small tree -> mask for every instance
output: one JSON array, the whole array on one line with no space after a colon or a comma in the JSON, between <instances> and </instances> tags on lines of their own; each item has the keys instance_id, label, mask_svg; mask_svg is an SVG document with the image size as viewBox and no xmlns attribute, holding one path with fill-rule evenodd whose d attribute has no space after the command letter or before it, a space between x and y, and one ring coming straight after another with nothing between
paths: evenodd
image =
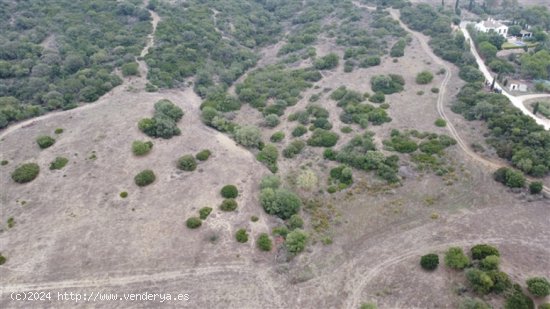
<instances>
[{"instance_id":1,"label":"small tree","mask_svg":"<svg viewBox=\"0 0 550 309\"><path fill-rule=\"evenodd\" d=\"M531 278L526 281L528 289L530 293L537 297L545 297L549 295L550 295L550 283L546 278L542 277L535 277Z\"/></svg>"},{"instance_id":2,"label":"small tree","mask_svg":"<svg viewBox=\"0 0 550 309\"><path fill-rule=\"evenodd\" d=\"M422 256L420 262L421 267L426 270L433 270L437 268L439 263L439 256L436 254L429 254Z\"/></svg>"},{"instance_id":3,"label":"small tree","mask_svg":"<svg viewBox=\"0 0 550 309\"><path fill-rule=\"evenodd\" d=\"M146 186L154 182L156 178L155 173L151 170L144 170L136 175L134 179L134 180L136 184L137 185L141 187Z\"/></svg>"},{"instance_id":4,"label":"small tree","mask_svg":"<svg viewBox=\"0 0 550 309\"><path fill-rule=\"evenodd\" d=\"M192 218L188 218L186 222L186 226L191 229L195 229L201 226L202 224L202 220L196 217L190 217Z\"/></svg>"},{"instance_id":5,"label":"small tree","mask_svg":"<svg viewBox=\"0 0 550 309\"><path fill-rule=\"evenodd\" d=\"M197 163L195 159L192 155L183 155L178 161L178 166L181 170L188 171L193 171L196 169L197 165Z\"/></svg>"},{"instance_id":6,"label":"small tree","mask_svg":"<svg viewBox=\"0 0 550 309\"><path fill-rule=\"evenodd\" d=\"M295 229L288 234L286 238L285 245L288 251L294 254L300 253L304 250L308 240L308 234L302 230L300 229Z\"/></svg>"},{"instance_id":7,"label":"small tree","mask_svg":"<svg viewBox=\"0 0 550 309\"><path fill-rule=\"evenodd\" d=\"M456 247L452 247L450 248L449 248L445 255L445 264L449 267L454 269L461 270L463 269L470 264L470 260L469 259L464 253L462 249L463 248Z\"/></svg>"},{"instance_id":8,"label":"small tree","mask_svg":"<svg viewBox=\"0 0 550 309\"><path fill-rule=\"evenodd\" d=\"M16 168L12 174L11 175L12 180L13 180L18 183L27 183L35 179L38 175L40 170L39 166L35 163L25 163Z\"/></svg>"},{"instance_id":9,"label":"small tree","mask_svg":"<svg viewBox=\"0 0 550 309\"><path fill-rule=\"evenodd\" d=\"M236 239L239 243L246 243L248 240L248 234L246 230L244 229L239 229L236 233L235 235Z\"/></svg>"},{"instance_id":10,"label":"small tree","mask_svg":"<svg viewBox=\"0 0 550 309\"><path fill-rule=\"evenodd\" d=\"M416 77L416 81L417 83L422 85L430 83L433 79L434 77L432 73L428 71L421 71Z\"/></svg>"},{"instance_id":11,"label":"small tree","mask_svg":"<svg viewBox=\"0 0 550 309\"><path fill-rule=\"evenodd\" d=\"M222 197L227 198L235 198L237 197L239 192L238 191L237 187L233 185L227 185L223 187L220 192Z\"/></svg>"},{"instance_id":12,"label":"small tree","mask_svg":"<svg viewBox=\"0 0 550 309\"><path fill-rule=\"evenodd\" d=\"M39 136L36 140L37 143L41 149L45 149L51 146L55 143L55 139L49 136Z\"/></svg>"},{"instance_id":13,"label":"small tree","mask_svg":"<svg viewBox=\"0 0 550 309\"><path fill-rule=\"evenodd\" d=\"M272 241L267 233L261 233L258 238L257 241L257 245L260 250L265 251L271 251L272 247Z\"/></svg>"},{"instance_id":14,"label":"small tree","mask_svg":"<svg viewBox=\"0 0 550 309\"><path fill-rule=\"evenodd\" d=\"M543 187L543 186L542 182L534 181L529 184L529 189L531 194L538 194L542 191Z\"/></svg>"},{"instance_id":15,"label":"small tree","mask_svg":"<svg viewBox=\"0 0 550 309\"><path fill-rule=\"evenodd\" d=\"M298 213L302 204L298 196L290 191L283 189L278 189L266 188L261 191L260 196L260 203L264 209L268 214L275 215L283 219L288 219L294 214Z\"/></svg>"},{"instance_id":16,"label":"small tree","mask_svg":"<svg viewBox=\"0 0 550 309\"><path fill-rule=\"evenodd\" d=\"M220 206L220 209L227 212L232 211L233 211L238 207L238 203L233 199L225 199Z\"/></svg>"}]
</instances>

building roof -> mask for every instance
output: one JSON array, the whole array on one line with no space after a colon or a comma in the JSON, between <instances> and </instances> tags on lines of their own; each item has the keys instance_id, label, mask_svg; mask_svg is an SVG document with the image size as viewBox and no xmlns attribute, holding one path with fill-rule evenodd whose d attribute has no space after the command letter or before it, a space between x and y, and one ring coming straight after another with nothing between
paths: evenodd
<instances>
[{"instance_id":1,"label":"building roof","mask_svg":"<svg viewBox=\"0 0 550 309\"><path fill-rule=\"evenodd\" d=\"M506 26L501 23L492 19L487 19L489 20L483 21L481 22L485 28L499 28L504 26Z\"/></svg>"},{"instance_id":2,"label":"building roof","mask_svg":"<svg viewBox=\"0 0 550 309\"><path fill-rule=\"evenodd\" d=\"M521 30L520 32L522 35L527 34L531 34L532 32L524 30Z\"/></svg>"}]
</instances>

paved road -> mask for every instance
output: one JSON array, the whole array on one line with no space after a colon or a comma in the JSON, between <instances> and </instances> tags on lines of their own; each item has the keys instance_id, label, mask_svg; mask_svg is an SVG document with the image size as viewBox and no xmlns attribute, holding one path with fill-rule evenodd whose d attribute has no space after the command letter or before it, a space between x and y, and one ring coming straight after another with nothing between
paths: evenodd
<instances>
[{"instance_id":1,"label":"paved road","mask_svg":"<svg viewBox=\"0 0 550 309\"><path fill-rule=\"evenodd\" d=\"M530 117L535 120L538 124L543 126L546 130L550 130L550 120L541 118L533 114L524 104L525 101L538 98L550 98L550 94L539 94L520 96L513 96L497 82L494 87L502 90L502 94L506 96L514 106L521 110L524 114ZM470 42L470 46L471 52L474 56L481 72L482 72L485 77L485 79L492 82L494 77L485 65L482 58L480 57L466 28L469 22L463 22L459 25L465 37L467 42Z\"/></svg>"}]
</instances>

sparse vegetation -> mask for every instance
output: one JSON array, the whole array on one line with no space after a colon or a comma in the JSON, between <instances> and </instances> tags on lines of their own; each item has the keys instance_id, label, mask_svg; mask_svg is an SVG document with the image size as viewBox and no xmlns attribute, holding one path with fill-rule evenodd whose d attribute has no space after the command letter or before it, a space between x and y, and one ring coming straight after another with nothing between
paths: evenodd
<instances>
[{"instance_id":1,"label":"sparse vegetation","mask_svg":"<svg viewBox=\"0 0 550 309\"><path fill-rule=\"evenodd\" d=\"M66 165L69 161L67 158L63 157L56 157L55 160L50 163L49 169L52 170L57 170L61 169L66 166Z\"/></svg>"},{"instance_id":2,"label":"sparse vegetation","mask_svg":"<svg viewBox=\"0 0 550 309\"><path fill-rule=\"evenodd\" d=\"M27 183L35 179L38 175L40 171L40 170L39 166L35 163L25 163L16 168L12 174L11 175L12 180L13 180L18 183Z\"/></svg>"},{"instance_id":3,"label":"sparse vegetation","mask_svg":"<svg viewBox=\"0 0 550 309\"><path fill-rule=\"evenodd\" d=\"M153 183L155 181L156 177L153 171L151 170L143 170L143 171L137 174L134 178L135 184L141 187L143 187Z\"/></svg>"},{"instance_id":4,"label":"sparse vegetation","mask_svg":"<svg viewBox=\"0 0 550 309\"><path fill-rule=\"evenodd\" d=\"M56 128L54 132L54 133L58 135L63 133L64 131L64 129L62 128Z\"/></svg>"},{"instance_id":5,"label":"sparse vegetation","mask_svg":"<svg viewBox=\"0 0 550 309\"><path fill-rule=\"evenodd\" d=\"M6 263L7 259L8 258L4 257L0 252L0 265L2 265Z\"/></svg>"},{"instance_id":6,"label":"sparse vegetation","mask_svg":"<svg viewBox=\"0 0 550 309\"><path fill-rule=\"evenodd\" d=\"M298 140L293 140L283 151L283 156L286 158L293 158L302 152L306 145L304 141Z\"/></svg>"}]
</instances>

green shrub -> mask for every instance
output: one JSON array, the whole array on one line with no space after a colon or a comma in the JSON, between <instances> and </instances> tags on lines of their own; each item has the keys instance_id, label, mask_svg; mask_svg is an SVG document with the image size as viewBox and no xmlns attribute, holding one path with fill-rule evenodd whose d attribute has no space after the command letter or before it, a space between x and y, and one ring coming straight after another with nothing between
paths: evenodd
<instances>
[{"instance_id":1,"label":"green shrub","mask_svg":"<svg viewBox=\"0 0 550 309\"><path fill-rule=\"evenodd\" d=\"M429 254L422 256L420 262L421 267L426 270L432 270L436 269L439 264L439 256L436 254Z\"/></svg>"},{"instance_id":2,"label":"green shrub","mask_svg":"<svg viewBox=\"0 0 550 309\"><path fill-rule=\"evenodd\" d=\"M527 287L529 292L536 297L545 297L549 295L550 295L550 283L546 278L542 277L534 277L527 280L526 281Z\"/></svg>"},{"instance_id":3,"label":"green shrub","mask_svg":"<svg viewBox=\"0 0 550 309\"><path fill-rule=\"evenodd\" d=\"M147 118L141 119L138 123L138 128L144 133L152 137L159 137L168 139L176 135L181 134L181 130L177 127L177 123L184 115L183 110L168 100L164 99L157 102L154 106L155 110L153 118Z\"/></svg>"},{"instance_id":4,"label":"green shrub","mask_svg":"<svg viewBox=\"0 0 550 309\"><path fill-rule=\"evenodd\" d=\"M9 162L8 160L2 160L1 162L0 160L0 165L3 166L7 165Z\"/></svg>"},{"instance_id":5,"label":"green shrub","mask_svg":"<svg viewBox=\"0 0 550 309\"><path fill-rule=\"evenodd\" d=\"M383 92L376 92L375 94L369 97L369 101L375 103L384 103L385 101L385 96Z\"/></svg>"},{"instance_id":6,"label":"green shrub","mask_svg":"<svg viewBox=\"0 0 550 309\"><path fill-rule=\"evenodd\" d=\"M339 60L339 59L338 55L334 53L331 53L319 59L314 62L314 67L319 70L325 70L332 69L338 66Z\"/></svg>"},{"instance_id":7,"label":"green shrub","mask_svg":"<svg viewBox=\"0 0 550 309\"><path fill-rule=\"evenodd\" d=\"M271 128L272 128L278 125L280 122L279 118L274 114L270 114L266 116L265 117L264 122L265 120L265 125Z\"/></svg>"},{"instance_id":8,"label":"green shrub","mask_svg":"<svg viewBox=\"0 0 550 309\"><path fill-rule=\"evenodd\" d=\"M388 76L382 75L373 76L371 79L371 87L374 92L381 92L385 94L391 94L396 93L402 91L405 84L404 78L402 76L394 74L389 74Z\"/></svg>"},{"instance_id":9,"label":"green shrub","mask_svg":"<svg viewBox=\"0 0 550 309\"><path fill-rule=\"evenodd\" d=\"M255 148L259 146L261 142L261 132L257 127L253 126L243 126L235 129L235 139L237 142L245 147Z\"/></svg>"},{"instance_id":10,"label":"green shrub","mask_svg":"<svg viewBox=\"0 0 550 309\"><path fill-rule=\"evenodd\" d=\"M204 207L199 210L199 216L201 220L203 220L207 219L207 218L212 211L213 209L210 207Z\"/></svg>"},{"instance_id":11,"label":"green shrub","mask_svg":"<svg viewBox=\"0 0 550 309\"><path fill-rule=\"evenodd\" d=\"M56 128L54 132L56 134L60 134L64 132L63 128Z\"/></svg>"},{"instance_id":12,"label":"green shrub","mask_svg":"<svg viewBox=\"0 0 550 309\"><path fill-rule=\"evenodd\" d=\"M235 199L225 199L220 206L220 209L223 211L230 212L228 211L233 211L237 208L238 204Z\"/></svg>"},{"instance_id":13,"label":"green shrub","mask_svg":"<svg viewBox=\"0 0 550 309\"><path fill-rule=\"evenodd\" d=\"M293 230L299 228L303 228L304 224L304 222L302 218L297 214L295 214L291 216L288 222L288 224L291 230Z\"/></svg>"},{"instance_id":14,"label":"green shrub","mask_svg":"<svg viewBox=\"0 0 550 309\"><path fill-rule=\"evenodd\" d=\"M483 270L487 271L492 270L496 270L498 269L500 260L498 256L494 255L489 255L480 261L480 268Z\"/></svg>"},{"instance_id":15,"label":"green shrub","mask_svg":"<svg viewBox=\"0 0 550 309\"><path fill-rule=\"evenodd\" d=\"M273 145L269 144L264 147L263 148L258 154L256 157L258 161L262 162L263 163L268 167L271 172L276 173L278 169L277 162L278 156L278 152L277 148Z\"/></svg>"},{"instance_id":16,"label":"green shrub","mask_svg":"<svg viewBox=\"0 0 550 309\"><path fill-rule=\"evenodd\" d=\"M137 140L132 142L132 151L134 155L139 156L143 156L149 153L152 148L153 144L151 141L144 142L142 141Z\"/></svg>"},{"instance_id":17,"label":"green shrub","mask_svg":"<svg viewBox=\"0 0 550 309\"><path fill-rule=\"evenodd\" d=\"M206 149L201 151L195 155L196 159L200 161L204 161L208 160L211 155L212 154L210 150Z\"/></svg>"},{"instance_id":18,"label":"green shrub","mask_svg":"<svg viewBox=\"0 0 550 309\"><path fill-rule=\"evenodd\" d=\"M275 215L279 217L284 220L289 218L300 210L302 203L297 195L287 190L283 189L278 189L266 188L261 190L260 195L260 202L262 206L267 213L271 215Z\"/></svg>"},{"instance_id":19,"label":"green shrub","mask_svg":"<svg viewBox=\"0 0 550 309\"><path fill-rule=\"evenodd\" d=\"M339 138L338 134L335 133L327 130L321 129L315 129L311 137L307 140L307 144L311 146L318 147L330 147L334 146L337 142Z\"/></svg>"},{"instance_id":20,"label":"green shrub","mask_svg":"<svg viewBox=\"0 0 550 309\"><path fill-rule=\"evenodd\" d=\"M144 170L136 175L134 179L136 185L140 186L141 187L146 186L154 182L156 178L155 173L151 170Z\"/></svg>"},{"instance_id":21,"label":"green shrub","mask_svg":"<svg viewBox=\"0 0 550 309\"><path fill-rule=\"evenodd\" d=\"M270 137L270 141L274 143L282 141L285 137L285 136L284 132L280 131L277 132L276 132Z\"/></svg>"},{"instance_id":22,"label":"green shrub","mask_svg":"<svg viewBox=\"0 0 550 309\"><path fill-rule=\"evenodd\" d=\"M481 260L487 257L488 256L495 256L499 257L500 255L498 249L492 246L485 244L480 244L473 246L471 249L472 258L476 260Z\"/></svg>"},{"instance_id":23,"label":"green shrub","mask_svg":"<svg viewBox=\"0 0 550 309\"><path fill-rule=\"evenodd\" d=\"M421 84L422 85L430 83L433 79L433 77L434 77L432 73L428 71L423 71L416 76L416 80L417 84Z\"/></svg>"},{"instance_id":24,"label":"green shrub","mask_svg":"<svg viewBox=\"0 0 550 309\"><path fill-rule=\"evenodd\" d=\"M132 63L126 63L122 65L121 69L123 76L132 76L139 75L139 69L138 63L134 62L130 62Z\"/></svg>"},{"instance_id":25,"label":"green shrub","mask_svg":"<svg viewBox=\"0 0 550 309\"><path fill-rule=\"evenodd\" d=\"M309 237L307 233L300 229L295 229L288 234L285 241L285 245L287 249L290 253L296 254L301 252L304 250L307 243Z\"/></svg>"},{"instance_id":26,"label":"green shrub","mask_svg":"<svg viewBox=\"0 0 550 309\"><path fill-rule=\"evenodd\" d=\"M200 218L195 217L191 217L186 220L186 226L190 229L195 229L201 226L202 224L202 222Z\"/></svg>"},{"instance_id":27,"label":"green shrub","mask_svg":"<svg viewBox=\"0 0 550 309\"><path fill-rule=\"evenodd\" d=\"M65 167L69 160L67 158L63 157L56 157L55 160L50 163L50 165L49 169L52 170L58 170L63 168L64 167Z\"/></svg>"},{"instance_id":28,"label":"green shrub","mask_svg":"<svg viewBox=\"0 0 550 309\"><path fill-rule=\"evenodd\" d=\"M372 303L363 303L362 305L361 303L360 309L376 309L378 308L376 304Z\"/></svg>"},{"instance_id":29,"label":"green shrub","mask_svg":"<svg viewBox=\"0 0 550 309\"><path fill-rule=\"evenodd\" d=\"M534 309L535 307L533 300L523 293L520 287L516 285L513 292L509 294L509 295L506 299L504 308L507 309Z\"/></svg>"},{"instance_id":30,"label":"green shrub","mask_svg":"<svg viewBox=\"0 0 550 309\"><path fill-rule=\"evenodd\" d=\"M440 118L435 121L435 125L439 127L445 127L447 124L445 120Z\"/></svg>"},{"instance_id":31,"label":"green shrub","mask_svg":"<svg viewBox=\"0 0 550 309\"><path fill-rule=\"evenodd\" d=\"M299 140L293 140L283 151L283 156L286 158L293 158L297 155L300 154L305 147L306 145L303 141Z\"/></svg>"},{"instance_id":32,"label":"green shrub","mask_svg":"<svg viewBox=\"0 0 550 309\"><path fill-rule=\"evenodd\" d=\"M456 247L453 247L449 248L445 255L445 264L449 267L453 269L461 270L468 266L470 262L469 258L465 255L462 249L463 248Z\"/></svg>"},{"instance_id":33,"label":"green shrub","mask_svg":"<svg viewBox=\"0 0 550 309\"><path fill-rule=\"evenodd\" d=\"M512 282L508 275L505 273L497 270L493 270L487 272L494 284L492 288L492 292L498 294L508 290L512 287Z\"/></svg>"},{"instance_id":34,"label":"green shrub","mask_svg":"<svg viewBox=\"0 0 550 309\"><path fill-rule=\"evenodd\" d=\"M13 217L11 217L7 219L7 224L8 228L13 228L15 225L15 221Z\"/></svg>"},{"instance_id":35,"label":"green shrub","mask_svg":"<svg viewBox=\"0 0 550 309\"><path fill-rule=\"evenodd\" d=\"M12 180L13 180L18 183L27 183L33 180L38 176L40 169L38 165L34 163L25 163L16 168L12 174L11 175Z\"/></svg>"},{"instance_id":36,"label":"green shrub","mask_svg":"<svg viewBox=\"0 0 550 309\"><path fill-rule=\"evenodd\" d=\"M529 189L531 194L538 194L542 191L543 187L543 183L538 181L534 181L529 184Z\"/></svg>"},{"instance_id":37,"label":"green shrub","mask_svg":"<svg viewBox=\"0 0 550 309\"><path fill-rule=\"evenodd\" d=\"M261 233L258 238L257 241L257 245L260 250L265 251L271 251L272 247L272 241L267 233Z\"/></svg>"},{"instance_id":38,"label":"green shrub","mask_svg":"<svg viewBox=\"0 0 550 309\"><path fill-rule=\"evenodd\" d=\"M302 125L298 125L293 129L292 134L293 137L299 137L303 135L308 132L307 128Z\"/></svg>"},{"instance_id":39,"label":"green shrub","mask_svg":"<svg viewBox=\"0 0 550 309\"><path fill-rule=\"evenodd\" d=\"M538 309L550 309L550 303L547 303L539 305Z\"/></svg>"},{"instance_id":40,"label":"green shrub","mask_svg":"<svg viewBox=\"0 0 550 309\"><path fill-rule=\"evenodd\" d=\"M181 157L180 157L178 161L178 168L185 171L194 171L196 168L197 167L197 163L195 159L192 155L185 155Z\"/></svg>"},{"instance_id":41,"label":"green shrub","mask_svg":"<svg viewBox=\"0 0 550 309\"><path fill-rule=\"evenodd\" d=\"M128 196L128 192L124 191L122 192L120 192L119 196L122 198L127 198Z\"/></svg>"},{"instance_id":42,"label":"green shrub","mask_svg":"<svg viewBox=\"0 0 550 309\"><path fill-rule=\"evenodd\" d=\"M280 236L284 238L286 238L289 232L288 228L285 226L279 226L272 229L272 235L276 236Z\"/></svg>"},{"instance_id":43,"label":"green shrub","mask_svg":"<svg viewBox=\"0 0 550 309\"><path fill-rule=\"evenodd\" d=\"M469 282L472 286L475 292L483 295L489 293L493 287L494 283L489 275L482 271L474 268L466 270L466 276Z\"/></svg>"},{"instance_id":44,"label":"green shrub","mask_svg":"<svg viewBox=\"0 0 550 309\"><path fill-rule=\"evenodd\" d=\"M55 143L55 139L49 136L39 136L36 140L37 143L41 149L45 149L51 146Z\"/></svg>"},{"instance_id":45,"label":"green shrub","mask_svg":"<svg viewBox=\"0 0 550 309\"><path fill-rule=\"evenodd\" d=\"M474 299L467 297L460 303L458 308L461 309L489 309L493 308L491 307L483 301L480 299L474 298L476 299Z\"/></svg>"},{"instance_id":46,"label":"green shrub","mask_svg":"<svg viewBox=\"0 0 550 309\"><path fill-rule=\"evenodd\" d=\"M220 192L222 197L227 198L235 198L237 197L239 193L237 187L233 185L227 185L223 187Z\"/></svg>"},{"instance_id":47,"label":"green shrub","mask_svg":"<svg viewBox=\"0 0 550 309\"><path fill-rule=\"evenodd\" d=\"M246 230L244 229L238 229L235 235L236 239L239 243L246 243L248 240L248 234Z\"/></svg>"},{"instance_id":48,"label":"green shrub","mask_svg":"<svg viewBox=\"0 0 550 309\"><path fill-rule=\"evenodd\" d=\"M432 89L431 87L431 92L435 94L439 93L440 90L438 89L440 88L434 87Z\"/></svg>"},{"instance_id":49,"label":"green shrub","mask_svg":"<svg viewBox=\"0 0 550 309\"><path fill-rule=\"evenodd\" d=\"M353 131L351 127L347 126L341 128L341 132L347 134L347 133L351 133Z\"/></svg>"},{"instance_id":50,"label":"green shrub","mask_svg":"<svg viewBox=\"0 0 550 309\"><path fill-rule=\"evenodd\" d=\"M250 220L253 222L256 222L260 219L256 216L251 216Z\"/></svg>"},{"instance_id":51,"label":"green shrub","mask_svg":"<svg viewBox=\"0 0 550 309\"><path fill-rule=\"evenodd\" d=\"M0 265L1 265L5 264L7 260L6 257L4 257L0 252Z\"/></svg>"},{"instance_id":52,"label":"green shrub","mask_svg":"<svg viewBox=\"0 0 550 309\"><path fill-rule=\"evenodd\" d=\"M281 182L279 177L275 175L267 175L262 178L260 182L260 189L265 189L267 188L276 189L280 187Z\"/></svg>"}]
</instances>

